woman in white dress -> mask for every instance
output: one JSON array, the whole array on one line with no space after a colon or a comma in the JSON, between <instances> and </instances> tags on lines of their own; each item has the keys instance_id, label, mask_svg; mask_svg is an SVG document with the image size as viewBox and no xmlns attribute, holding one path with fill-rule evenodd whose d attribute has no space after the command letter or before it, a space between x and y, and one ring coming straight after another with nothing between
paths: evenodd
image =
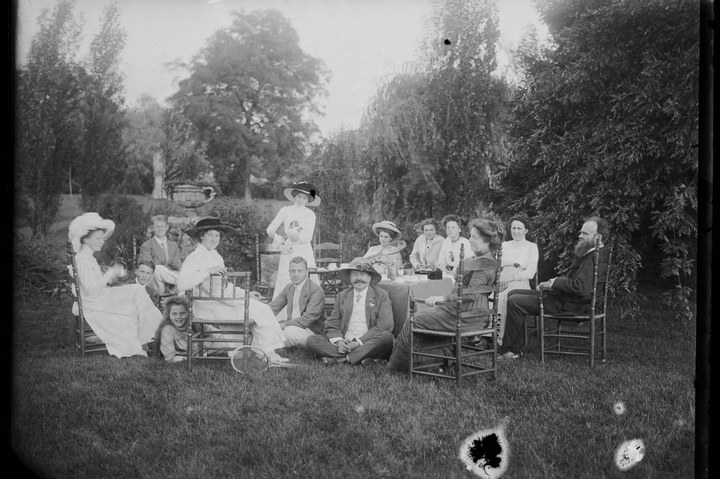
<instances>
[{"instance_id":1,"label":"woman in white dress","mask_svg":"<svg viewBox=\"0 0 720 479\"><path fill-rule=\"evenodd\" d=\"M444 272L454 272L455 268L459 263L461 245L464 246L464 260L475 256L469 240L461 235L462 229L462 220L458 215L450 214L444 217L441 222L446 232L446 237L441 247L438 257L437 268Z\"/></svg>"},{"instance_id":2,"label":"woman in white dress","mask_svg":"<svg viewBox=\"0 0 720 479\"><path fill-rule=\"evenodd\" d=\"M213 217L206 217L198 220L195 226L185 232L198 243L195 248L184 261L179 272L176 283L178 291L199 290L205 295L209 294L211 279L213 282L213 291L220 291L222 277L227 271L222 257L216 250L221 238L221 233L234 231L231 226ZM269 306L258 299L259 295L255 292L250 299L249 310L251 323L252 345L264 351L271 363L288 362L287 358L280 357L275 350L285 346L285 337L279 324ZM244 302L202 301L193 305L193 313L202 317L236 317L240 322L244 316ZM225 296L233 296L233 284L227 284ZM244 291L237 290L235 296L244 296ZM238 332L243 329L242 325L237 325ZM221 275L212 278L211 275Z\"/></svg>"},{"instance_id":3,"label":"woman in white dress","mask_svg":"<svg viewBox=\"0 0 720 479\"><path fill-rule=\"evenodd\" d=\"M521 213L510 218L509 222L512 240L503 242L502 268L500 282L507 284L507 289L501 291L499 296L498 311L500 318L499 344L501 344L505 328L505 320L507 308L507 296L510 291L518 289L530 289L529 281L536 275L539 256L538 248L536 244L525 239L530 227L529 219L525 214Z\"/></svg>"},{"instance_id":4,"label":"woman in white dress","mask_svg":"<svg viewBox=\"0 0 720 479\"><path fill-rule=\"evenodd\" d=\"M113 233L115 226L113 221L101 218L98 213L84 213L71 221L68 236L74 250L83 308L85 319L95 334L107 347L108 353L116 357L147 356L147 351L152 347L147 344L153 342L156 330L162 319L162 315L149 296L144 286L135 283L112 287L106 286L111 282L126 275L124 266L115 264L103 272L93 254L101 250L107 238Z\"/></svg>"},{"instance_id":5,"label":"woman in white dress","mask_svg":"<svg viewBox=\"0 0 720 479\"><path fill-rule=\"evenodd\" d=\"M274 219L267 228L267 233L275 243L280 242L281 253L277 273L277 277L273 294L273 299L277 297L290 282L289 270L290 260L295 257L300 256L306 260L309 268L316 268L312 242L316 220L316 214L307 207L320 205L321 199L312 183L302 183L295 183L284 189L284 194L293 204L281 208ZM283 224L285 236L276 238L278 229ZM316 275L310 275L311 279L319 285L319 281Z\"/></svg>"},{"instance_id":6,"label":"woman in white dress","mask_svg":"<svg viewBox=\"0 0 720 479\"><path fill-rule=\"evenodd\" d=\"M406 243L402 239L402 233L392 221L382 221L372 224L372 231L377 235L380 244L369 248L363 256L364 262L372 264L375 270L382 274L390 274L390 268L394 268L394 272L403 268L403 261L400 252L406 247Z\"/></svg>"},{"instance_id":7,"label":"woman in white dress","mask_svg":"<svg viewBox=\"0 0 720 479\"><path fill-rule=\"evenodd\" d=\"M415 270L432 271L436 269L441 247L445 238L438 234L439 227L435 219L429 218L417 224L415 228L420 234L415 241L410 257L410 262Z\"/></svg>"}]
</instances>

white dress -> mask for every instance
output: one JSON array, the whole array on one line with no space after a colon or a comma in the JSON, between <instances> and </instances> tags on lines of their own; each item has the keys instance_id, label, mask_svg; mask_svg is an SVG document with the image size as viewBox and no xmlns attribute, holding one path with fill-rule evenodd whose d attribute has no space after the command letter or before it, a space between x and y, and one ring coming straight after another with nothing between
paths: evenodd
<instances>
[{"instance_id":1,"label":"white dress","mask_svg":"<svg viewBox=\"0 0 720 479\"><path fill-rule=\"evenodd\" d=\"M507 241L502 243L502 268L500 281L506 283L508 287L499 294L498 311L500 318L500 339L504 335L507 306L507 296L510 291L518 289L530 289L529 280L536 275L539 256L538 248L536 244L526 240L519 241L521 242ZM516 281L510 281L514 277Z\"/></svg>"},{"instance_id":2,"label":"white dress","mask_svg":"<svg viewBox=\"0 0 720 479\"><path fill-rule=\"evenodd\" d=\"M461 236L454 242L448 237L444 240L439 253L437 267L446 273L446 266L450 266L453 272L459 261L461 245L464 245L464 260L475 256L470 243L468 239Z\"/></svg>"},{"instance_id":3,"label":"white dress","mask_svg":"<svg viewBox=\"0 0 720 479\"><path fill-rule=\"evenodd\" d=\"M214 266L224 266L224 260L216 250L209 250L199 243L195 249L184 261L177 278L177 288L181 293L192 289L197 294L201 290L205 295L209 294L211 277L207 269ZM249 311L251 323L251 331L253 335L252 344L269 354L276 349L284 347L285 337L279 324L268 305L260 301L250 298ZM200 301L193 304L193 313L200 317L217 317L222 318L235 317L241 322L244 316L244 301L225 302L221 301ZM221 277L213 277L213 292L219 292ZM233 296L232 284L228 284L224 293L228 296ZM237 291L236 296L244 296L244 291ZM242 331L242 325L238 325L237 330Z\"/></svg>"},{"instance_id":4,"label":"white dress","mask_svg":"<svg viewBox=\"0 0 720 479\"><path fill-rule=\"evenodd\" d=\"M107 288L107 282L91 249L83 244L75 257L85 318L92 330L107 347L109 354L118 357L126 357L135 355L148 356L141 346L153 340L157 329L162 319L162 314L152 301L144 286L137 284L131 284Z\"/></svg>"},{"instance_id":5,"label":"white dress","mask_svg":"<svg viewBox=\"0 0 720 479\"><path fill-rule=\"evenodd\" d=\"M316 214L306 206L299 207L295 204L280 208L275 218L267 228L267 232L270 236L275 233L281 224L284 226L285 236L291 231L299 232L299 239L294 242L287 238L284 244L285 247L291 247L291 251L287 253L283 252L280 256L275 286L273 294L274 300L290 282L289 269L290 260L297 256L303 257L308 262L308 268L316 267L312 242L316 220ZM311 280L319 285L318 275L310 275Z\"/></svg>"}]
</instances>

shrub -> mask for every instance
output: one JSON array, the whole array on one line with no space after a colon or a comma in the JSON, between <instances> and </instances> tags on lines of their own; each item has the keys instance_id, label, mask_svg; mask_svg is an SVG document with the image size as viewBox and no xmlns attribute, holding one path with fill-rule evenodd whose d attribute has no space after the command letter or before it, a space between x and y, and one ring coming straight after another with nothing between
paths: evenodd
<instances>
[{"instance_id":1,"label":"shrub","mask_svg":"<svg viewBox=\"0 0 720 479\"><path fill-rule=\"evenodd\" d=\"M133 267L133 255L132 242L134 236L140 244L147 235L147 229L150 222L150 216L145 213L141 205L132 198L118 195L102 195L88 205L91 209L86 211L96 211L104 218L110 219L115 222L115 231L106 243L102 251L97 257L100 264L109 264L116 260L124 261L128 266Z\"/></svg>"},{"instance_id":2,"label":"shrub","mask_svg":"<svg viewBox=\"0 0 720 479\"><path fill-rule=\"evenodd\" d=\"M40 296L54 296L67 291L66 282L69 278L65 265L57 253L56 248L49 240L37 237L25 238L22 234L16 233L14 240L13 269L14 275L14 291L20 298L27 299Z\"/></svg>"},{"instance_id":3,"label":"shrub","mask_svg":"<svg viewBox=\"0 0 720 479\"><path fill-rule=\"evenodd\" d=\"M228 201L214 203L210 214L236 227L236 234L224 235L218 252L223 256L226 266L236 271L253 271L253 277L257 277L256 264L255 244L256 240L255 235L260 234L262 239L265 235L266 222L256 203L250 202L244 202L236 203Z\"/></svg>"}]
</instances>

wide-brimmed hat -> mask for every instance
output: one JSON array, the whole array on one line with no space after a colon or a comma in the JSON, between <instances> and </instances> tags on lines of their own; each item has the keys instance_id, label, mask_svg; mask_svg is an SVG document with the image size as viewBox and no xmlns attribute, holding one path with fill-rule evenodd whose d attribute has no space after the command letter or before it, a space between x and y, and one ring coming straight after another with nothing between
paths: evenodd
<instances>
[{"instance_id":1,"label":"wide-brimmed hat","mask_svg":"<svg viewBox=\"0 0 720 479\"><path fill-rule=\"evenodd\" d=\"M81 238L91 231L100 229L105 231L104 237L107 238L114 233L115 223L111 220L102 218L98 213L92 212L87 212L73 219L69 225L68 238L71 242L76 253L79 251L81 244Z\"/></svg>"},{"instance_id":2,"label":"wide-brimmed hat","mask_svg":"<svg viewBox=\"0 0 720 479\"><path fill-rule=\"evenodd\" d=\"M372 224L372 231L377 235L379 234L378 231L380 228L388 230L395 233L392 240L398 240L402 237L402 233L397 227L394 222L388 221L383 221Z\"/></svg>"},{"instance_id":3,"label":"wide-brimmed hat","mask_svg":"<svg viewBox=\"0 0 720 479\"><path fill-rule=\"evenodd\" d=\"M231 225L223 222L219 219L215 217L204 217L199 219L193 227L185 231L187 235L193 238L197 238L201 234L206 231L212 230L230 232L234 231L234 227Z\"/></svg>"},{"instance_id":4,"label":"wide-brimmed hat","mask_svg":"<svg viewBox=\"0 0 720 479\"><path fill-rule=\"evenodd\" d=\"M367 262L363 263L359 262L353 262L339 270L337 274L344 283L350 284L350 275L352 271L357 271L367 273L371 276L370 285L376 285L382 278L381 274L375 270L371 264Z\"/></svg>"},{"instance_id":5,"label":"wide-brimmed hat","mask_svg":"<svg viewBox=\"0 0 720 479\"><path fill-rule=\"evenodd\" d=\"M296 182L284 188L284 194L287 199L293 202L295 194L300 193L304 193L309 196L309 200L306 206L318 206L321 202L321 198L319 197L317 189L312 184L305 182Z\"/></svg>"}]
</instances>

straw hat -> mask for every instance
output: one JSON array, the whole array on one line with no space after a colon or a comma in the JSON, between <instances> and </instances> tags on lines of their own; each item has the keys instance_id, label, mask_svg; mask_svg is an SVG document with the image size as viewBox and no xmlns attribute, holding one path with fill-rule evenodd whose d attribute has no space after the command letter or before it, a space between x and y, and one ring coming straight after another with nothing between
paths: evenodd
<instances>
[{"instance_id":1,"label":"straw hat","mask_svg":"<svg viewBox=\"0 0 720 479\"><path fill-rule=\"evenodd\" d=\"M99 214L94 212L87 212L73 219L69 225L68 238L72 244L74 252L77 253L81 246L81 238L91 231L100 229L105 231L105 240L114 233L115 223L111 220L101 218Z\"/></svg>"},{"instance_id":2,"label":"straw hat","mask_svg":"<svg viewBox=\"0 0 720 479\"><path fill-rule=\"evenodd\" d=\"M402 237L402 233L397 227L394 222L388 221L383 221L372 224L372 231L378 236L378 229L382 228L390 231L395 233L392 239L395 240L400 240Z\"/></svg>"},{"instance_id":3,"label":"straw hat","mask_svg":"<svg viewBox=\"0 0 720 479\"><path fill-rule=\"evenodd\" d=\"M289 186L284 188L284 194L287 199L294 202L294 196L298 193L305 193L310 198L306 206L317 206L321 204L321 199L318 195L317 189L312 184L305 182L296 182Z\"/></svg>"},{"instance_id":4,"label":"straw hat","mask_svg":"<svg viewBox=\"0 0 720 479\"><path fill-rule=\"evenodd\" d=\"M383 277L374 269L370 263L353 262L339 270L337 274L342 281L347 284L350 284L350 275L352 271L358 271L366 273L371 276L370 285L376 285Z\"/></svg>"},{"instance_id":5,"label":"straw hat","mask_svg":"<svg viewBox=\"0 0 720 479\"><path fill-rule=\"evenodd\" d=\"M197 238L203 233L210 230L233 232L234 228L232 225L225 223L215 217L203 217L196 222L195 226L185 231L187 235L193 238Z\"/></svg>"}]
</instances>

